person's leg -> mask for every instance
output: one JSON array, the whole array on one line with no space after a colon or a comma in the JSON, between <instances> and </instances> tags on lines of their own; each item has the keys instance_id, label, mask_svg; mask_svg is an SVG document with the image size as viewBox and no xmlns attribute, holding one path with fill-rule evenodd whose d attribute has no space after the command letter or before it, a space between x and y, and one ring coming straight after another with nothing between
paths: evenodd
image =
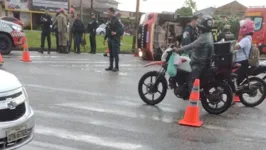
<instances>
[{"instance_id":1,"label":"person's leg","mask_svg":"<svg viewBox=\"0 0 266 150\"><path fill-rule=\"evenodd\" d=\"M78 37L77 46L78 53L80 53L80 46L81 42L82 34L79 33L77 36Z\"/></svg>"},{"instance_id":2,"label":"person's leg","mask_svg":"<svg viewBox=\"0 0 266 150\"><path fill-rule=\"evenodd\" d=\"M109 60L109 67L105 69L108 71L111 71L113 68L113 58L114 60L113 56L113 52L112 43L110 39L108 39L108 46L110 55Z\"/></svg>"},{"instance_id":3,"label":"person's leg","mask_svg":"<svg viewBox=\"0 0 266 150\"><path fill-rule=\"evenodd\" d=\"M43 53L44 48L45 44L45 34L43 33L41 33L41 49L37 52Z\"/></svg>"},{"instance_id":4,"label":"person's leg","mask_svg":"<svg viewBox=\"0 0 266 150\"><path fill-rule=\"evenodd\" d=\"M78 53L77 46L78 41L77 43L78 40L77 37L78 39L77 34L74 34L74 52L77 53Z\"/></svg>"},{"instance_id":5,"label":"person's leg","mask_svg":"<svg viewBox=\"0 0 266 150\"><path fill-rule=\"evenodd\" d=\"M238 84L242 83L245 78L246 78L248 67L249 65L248 60L244 60L246 61L237 62L242 65L241 66L235 73L239 76L237 78L237 82Z\"/></svg>"},{"instance_id":6,"label":"person's leg","mask_svg":"<svg viewBox=\"0 0 266 150\"><path fill-rule=\"evenodd\" d=\"M117 71L119 71L119 53L120 49L119 51L120 47L120 43L119 43L116 39L112 40L113 56L115 59L115 68L112 70L116 72Z\"/></svg>"},{"instance_id":7,"label":"person's leg","mask_svg":"<svg viewBox=\"0 0 266 150\"><path fill-rule=\"evenodd\" d=\"M59 52L59 37L57 29L55 32L56 42L56 51Z\"/></svg>"},{"instance_id":8,"label":"person's leg","mask_svg":"<svg viewBox=\"0 0 266 150\"><path fill-rule=\"evenodd\" d=\"M194 84L195 79L199 79L203 69L202 68L201 66L191 66L192 70L192 71L189 77L188 84L188 90L187 92L189 93L186 93L186 98L188 98L190 94Z\"/></svg>"},{"instance_id":9,"label":"person's leg","mask_svg":"<svg viewBox=\"0 0 266 150\"><path fill-rule=\"evenodd\" d=\"M49 32L47 36L48 46L48 54L50 54L51 46L51 37Z\"/></svg>"},{"instance_id":10,"label":"person's leg","mask_svg":"<svg viewBox=\"0 0 266 150\"><path fill-rule=\"evenodd\" d=\"M59 48L58 52L61 53L63 52L62 49L63 44L62 46L63 43L63 33L62 32L58 32L59 44Z\"/></svg>"},{"instance_id":11,"label":"person's leg","mask_svg":"<svg viewBox=\"0 0 266 150\"><path fill-rule=\"evenodd\" d=\"M93 38L92 40L93 42L93 53L96 53L96 35L93 35L92 39Z\"/></svg>"},{"instance_id":12,"label":"person's leg","mask_svg":"<svg viewBox=\"0 0 266 150\"><path fill-rule=\"evenodd\" d=\"M89 36L90 40L90 53L93 53L93 42L92 35Z\"/></svg>"},{"instance_id":13,"label":"person's leg","mask_svg":"<svg viewBox=\"0 0 266 150\"><path fill-rule=\"evenodd\" d=\"M74 36L72 32L69 32L69 47L68 51L71 52L72 46L72 40ZM75 42L75 41L74 40L74 42Z\"/></svg>"},{"instance_id":14,"label":"person's leg","mask_svg":"<svg viewBox=\"0 0 266 150\"><path fill-rule=\"evenodd\" d=\"M68 53L67 43L68 41L66 40L68 40L67 36L67 32L64 32L63 35L63 45L62 43L63 47L63 51L64 53Z\"/></svg>"}]
</instances>

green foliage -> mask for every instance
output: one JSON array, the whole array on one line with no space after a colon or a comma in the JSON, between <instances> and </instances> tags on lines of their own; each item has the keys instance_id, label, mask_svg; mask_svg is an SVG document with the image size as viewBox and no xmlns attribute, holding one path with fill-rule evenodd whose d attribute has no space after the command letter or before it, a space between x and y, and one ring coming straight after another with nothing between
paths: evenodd
<instances>
[{"instance_id":1,"label":"green foliage","mask_svg":"<svg viewBox=\"0 0 266 150\"><path fill-rule=\"evenodd\" d=\"M227 24L231 26L231 32L236 35L235 36L236 38L238 35L239 30L240 26L239 23L240 19L237 17L230 16L226 18L228 19L226 20L219 15L212 17L217 21L216 25L220 31L222 31L224 26L225 25Z\"/></svg>"},{"instance_id":2,"label":"green foliage","mask_svg":"<svg viewBox=\"0 0 266 150\"><path fill-rule=\"evenodd\" d=\"M175 12L181 16L192 16L193 14L193 10L189 7L183 7L182 8L175 10L177 11Z\"/></svg>"},{"instance_id":3,"label":"green foliage","mask_svg":"<svg viewBox=\"0 0 266 150\"><path fill-rule=\"evenodd\" d=\"M195 1L191 0L185 0L185 6L190 8L194 11L197 11L197 5Z\"/></svg>"}]
</instances>

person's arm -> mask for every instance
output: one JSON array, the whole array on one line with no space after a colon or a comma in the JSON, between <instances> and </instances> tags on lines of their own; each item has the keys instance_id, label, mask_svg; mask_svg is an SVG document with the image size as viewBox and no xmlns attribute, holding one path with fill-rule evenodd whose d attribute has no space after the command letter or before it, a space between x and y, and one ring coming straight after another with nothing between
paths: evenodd
<instances>
[{"instance_id":1,"label":"person's arm","mask_svg":"<svg viewBox=\"0 0 266 150\"><path fill-rule=\"evenodd\" d=\"M200 36L198 39L188 45L186 45L178 49L177 48L177 53L180 53L178 54L186 52L192 53L191 52L198 49L202 47L202 45L204 45L205 38L204 36Z\"/></svg>"},{"instance_id":2,"label":"person's arm","mask_svg":"<svg viewBox=\"0 0 266 150\"><path fill-rule=\"evenodd\" d=\"M57 17L59 16L56 16L54 22L53 21L53 26L57 25Z\"/></svg>"},{"instance_id":3,"label":"person's arm","mask_svg":"<svg viewBox=\"0 0 266 150\"><path fill-rule=\"evenodd\" d=\"M243 38L238 44L234 46L234 50L239 50L245 48L243 47L247 47L250 42L250 39L248 38Z\"/></svg>"}]
</instances>

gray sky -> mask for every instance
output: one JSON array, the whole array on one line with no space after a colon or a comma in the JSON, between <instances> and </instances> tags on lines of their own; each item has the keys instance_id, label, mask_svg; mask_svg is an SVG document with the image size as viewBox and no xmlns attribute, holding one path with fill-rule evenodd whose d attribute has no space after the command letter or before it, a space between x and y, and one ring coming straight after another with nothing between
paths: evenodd
<instances>
[{"instance_id":1,"label":"gray sky","mask_svg":"<svg viewBox=\"0 0 266 150\"><path fill-rule=\"evenodd\" d=\"M169 11L173 12L174 11L178 8L182 7L184 3L184 0L146 0L146 2L145 2L142 0L141 0L140 11L145 12L156 12ZM234 1L232 0L195 0L197 4L198 10L206 8L212 6L218 7L230 2ZM116 1L120 2L119 9L122 10L135 11L136 7L136 0L118 0ZM266 7L266 0L239 0L237 1L248 7L249 6L258 6L265 5Z\"/></svg>"}]
</instances>

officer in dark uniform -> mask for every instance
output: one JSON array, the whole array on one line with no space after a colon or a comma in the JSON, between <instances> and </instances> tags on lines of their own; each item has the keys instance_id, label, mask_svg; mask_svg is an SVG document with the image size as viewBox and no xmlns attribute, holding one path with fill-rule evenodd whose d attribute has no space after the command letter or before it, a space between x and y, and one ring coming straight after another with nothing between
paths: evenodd
<instances>
[{"instance_id":1,"label":"officer in dark uniform","mask_svg":"<svg viewBox=\"0 0 266 150\"><path fill-rule=\"evenodd\" d=\"M41 53L43 53L44 49L45 42L45 38L47 38L48 46L48 54L50 54L51 46L51 39L50 34L51 30L50 25L52 25L52 17L48 14L48 10L46 7L45 12L45 14L41 16L42 29L41 36L41 50L38 51Z\"/></svg>"},{"instance_id":2,"label":"officer in dark uniform","mask_svg":"<svg viewBox=\"0 0 266 150\"><path fill-rule=\"evenodd\" d=\"M197 16L193 16L191 20L187 25L185 28L183 35L182 41L181 44L183 46L187 45L193 42L197 39L198 35L196 25L198 17Z\"/></svg>"},{"instance_id":3,"label":"officer in dark uniform","mask_svg":"<svg viewBox=\"0 0 266 150\"><path fill-rule=\"evenodd\" d=\"M108 15L110 19L110 23L108 25L106 32L106 36L108 39L108 47L110 51L110 64L108 68L106 68L106 71L111 71L111 70L115 72L119 71L119 59L120 43L120 39L122 34L122 26L119 21L117 17L115 15L115 11L113 8L109 8L108 11ZM113 61L115 58L115 68L113 68Z\"/></svg>"},{"instance_id":4,"label":"officer in dark uniform","mask_svg":"<svg viewBox=\"0 0 266 150\"><path fill-rule=\"evenodd\" d=\"M93 12L91 15L91 21L88 25L88 27L90 35L90 43L91 49L90 53L93 54L97 53L96 52L96 29L98 28L99 24L95 17L95 15Z\"/></svg>"},{"instance_id":5,"label":"officer in dark uniform","mask_svg":"<svg viewBox=\"0 0 266 150\"><path fill-rule=\"evenodd\" d=\"M218 37L220 33L218 26L218 21L216 20L214 20L214 24L213 24L211 32L212 32L214 43L218 41Z\"/></svg>"}]
</instances>

